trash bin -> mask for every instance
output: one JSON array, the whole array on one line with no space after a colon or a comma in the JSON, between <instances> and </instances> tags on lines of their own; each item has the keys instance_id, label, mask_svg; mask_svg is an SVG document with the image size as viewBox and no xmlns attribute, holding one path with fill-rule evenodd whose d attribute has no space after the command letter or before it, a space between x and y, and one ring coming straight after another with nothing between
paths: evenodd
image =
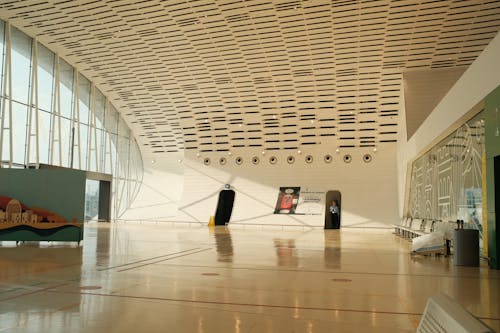
<instances>
[{"instance_id":1,"label":"trash bin","mask_svg":"<svg viewBox=\"0 0 500 333\"><path fill-rule=\"evenodd\" d=\"M476 267L479 266L479 231L474 229L455 229L454 232L454 265L459 266L472 266Z\"/></svg>"}]
</instances>

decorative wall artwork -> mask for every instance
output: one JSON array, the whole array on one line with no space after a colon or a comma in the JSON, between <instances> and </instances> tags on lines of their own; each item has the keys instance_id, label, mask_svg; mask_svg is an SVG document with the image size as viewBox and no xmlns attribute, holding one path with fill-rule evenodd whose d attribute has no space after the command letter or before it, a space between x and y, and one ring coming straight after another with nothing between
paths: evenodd
<instances>
[{"instance_id":1,"label":"decorative wall artwork","mask_svg":"<svg viewBox=\"0 0 500 333\"><path fill-rule=\"evenodd\" d=\"M28 207L16 199L0 195L0 222L29 224L46 223L67 223L68 221L63 217L43 208L32 207Z\"/></svg>"},{"instance_id":2,"label":"decorative wall artwork","mask_svg":"<svg viewBox=\"0 0 500 333\"><path fill-rule=\"evenodd\" d=\"M20 240L35 241L43 240L62 241L80 241L83 236L82 230L83 226L75 217L71 222L67 221L64 217L46 209L37 207L29 207L18 200L7 196L0 196L0 241L16 241Z\"/></svg>"},{"instance_id":3,"label":"decorative wall artwork","mask_svg":"<svg viewBox=\"0 0 500 333\"><path fill-rule=\"evenodd\" d=\"M62 168L52 169L18 169L0 168L0 213L3 217L0 221L0 241L65 241L78 242L83 239L83 224L85 213L86 171Z\"/></svg>"},{"instance_id":4,"label":"decorative wall artwork","mask_svg":"<svg viewBox=\"0 0 500 333\"><path fill-rule=\"evenodd\" d=\"M413 162L412 168L409 213L411 217L418 218L447 221L464 220L470 228L478 229L482 237L482 159L484 152L484 121L481 112L459 128L455 132L439 143L429 151Z\"/></svg>"},{"instance_id":5,"label":"decorative wall artwork","mask_svg":"<svg viewBox=\"0 0 500 333\"><path fill-rule=\"evenodd\" d=\"M295 214L296 209L299 201L300 191L300 187L280 187L278 198L274 214Z\"/></svg>"}]
</instances>

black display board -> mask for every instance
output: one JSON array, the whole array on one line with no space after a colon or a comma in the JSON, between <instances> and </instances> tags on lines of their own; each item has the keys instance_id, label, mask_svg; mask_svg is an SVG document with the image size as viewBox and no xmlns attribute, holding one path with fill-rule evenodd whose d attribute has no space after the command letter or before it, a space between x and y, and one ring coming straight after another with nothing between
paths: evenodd
<instances>
[{"instance_id":1,"label":"black display board","mask_svg":"<svg viewBox=\"0 0 500 333\"><path fill-rule=\"evenodd\" d=\"M215 215L215 225L224 225L230 221L231 216L234 203L235 195L235 191L231 190L222 190L219 195L217 207Z\"/></svg>"}]
</instances>

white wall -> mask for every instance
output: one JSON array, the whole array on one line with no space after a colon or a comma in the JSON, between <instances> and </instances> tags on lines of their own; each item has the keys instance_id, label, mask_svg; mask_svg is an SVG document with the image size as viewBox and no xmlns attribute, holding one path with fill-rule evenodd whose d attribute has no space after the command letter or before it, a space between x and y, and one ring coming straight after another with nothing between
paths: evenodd
<instances>
[{"instance_id":1,"label":"white wall","mask_svg":"<svg viewBox=\"0 0 500 333\"><path fill-rule=\"evenodd\" d=\"M178 215L178 204L182 195L183 179L183 170L182 163L178 163L183 159L183 153L150 154L146 153L143 155L144 171L144 178L139 192L136 198L130 207L120 219L127 220L146 220L163 221L176 219Z\"/></svg>"},{"instance_id":2,"label":"white wall","mask_svg":"<svg viewBox=\"0 0 500 333\"><path fill-rule=\"evenodd\" d=\"M248 151L240 150L237 155L217 154L208 154L198 157L193 154L186 155L184 161L184 181L183 194L180 204L183 218L189 217L191 221L208 222L210 215L214 214L219 192L225 183L230 183L236 192L236 198L231 223L324 226L324 216L273 215L280 186L299 186L303 189L316 190L339 190L342 194L342 221L344 226L380 226L380 223L389 224L397 221L397 204L395 143L380 146L376 154L370 149L357 149L350 152L354 160L349 164L342 162L342 157L348 150L338 154L332 153L334 160L331 164L325 163L323 159L325 152L316 151L304 152L300 155L295 152L267 152L264 156L253 150ZM371 163L362 162L362 155L369 152L374 156ZM297 159L292 166L286 162L287 155L294 155ZM307 154L313 155L315 161L311 164L305 163L304 159ZM272 166L268 161L271 155L278 157L278 163ZM234 161L237 156L243 157L244 161L243 165L236 165ZM258 155L261 161L258 165L253 165L250 159ZM203 157L211 157L211 166L203 165ZM223 155L228 161L225 166L220 166L218 161Z\"/></svg>"},{"instance_id":3,"label":"white wall","mask_svg":"<svg viewBox=\"0 0 500 333\"><path fill-rule=\"evenodd\" d=\"M324 215L273 215L280 186L301 186L303 190L318 191L339 190L342 194L342 222L344 226L376 227L397 221L396 144L387 144L379 147L376 153L371 149L335 152L330 153L334 159L329 165L323 159L326 153L317 148L313 151L306 151L299 155L295 152L269 152L264 155L255 150L240 150L237 155L230 156L225 153L211 153L197 157L195 153L187 152L184 157L177 154L164 154L162 158L148 156L144 158L145 172L143 185L137 198L122 218L124 220L165 222L169 221L207 224L210 216L214 215L219 193L225 183L230 183L236 192L236 197L231 224L295 225L324 226ZM343 154L350 153L354 159L348 164L342 161ZM373 159L371 163L362 162L362 156L367 153L372 154ZM293 154L297 159L293 165L286 163L286 157ZM315 161L311 164L307 164L304 159L307 154L313 155ZM250 160L254 155L260 158L259 165L253 165ZM272 166L268 159L273 155L278 158L278 163ZM210 157L212 162L210 166L204 166L203 161L204 157ZM219 157L227 157L227 164L222 167L219 163ZM243 157L244 161L242 165L237 165L234 161L237 156Z\"/></svg>"},{"instance_id":4,"label":"white wall","mask_svg":"<svg viewBox=\"0 0 500 333\"><path fill-rule=\"evenodd\" d=\"M487 95L500 84L500 34L497 35L474 62L470 66L440 102L411 138L407 142L402 135L399 139L403 140L398 144L398 189L400 201L399 207L400 215L403 213L403 200L405 193L406 175L408 163L420 153L429 145L452 125L467 113Z\"/></svg>"}]
</instances>

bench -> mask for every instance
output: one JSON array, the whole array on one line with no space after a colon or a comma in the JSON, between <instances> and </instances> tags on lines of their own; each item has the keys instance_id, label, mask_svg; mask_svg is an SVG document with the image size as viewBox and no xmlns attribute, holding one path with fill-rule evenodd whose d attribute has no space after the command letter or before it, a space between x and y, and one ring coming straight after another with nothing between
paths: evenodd
<instances>
[{"instance_id":1,"label":"bench","mask_svg":"<svg viewBox=\"0 0 500 333\"><path fill-rule=\"evenodd\" d=\"M395 230L395 234L404 237L402 238L412 239L416 237L431 233L437 229L437 226L443 221L435 220L414 218L409 217L402 219L401 224L397 225L394 225ZM453 221L448 223L454 223Z\"/></svg>"},{"instance_id":2,"label":"bench","mask_svg":"<svg viewBox=\"0 0 500 333\"><path fill-rule=\"evenodd\" d=\"M422 232L424 227L425 227L425 220L417 218L412 218L410 224L405 226L401 227L402 231L401 234L404 238L411 239L419 236L423 234Z\"/></svg>"},{"instance_id":3,"label":"bench","mask_svg":"<svg viewBox=\"0 0 500 333\"><path fill-rule=\"evenodd\" d=\"M393 225L395 229L395 234L399 235L404 237L404 234L407 229L411 227L412 219L411 217L407 217L402 219L400 224L398 225Z\"/></svg>"},{"instance_id":4,"label":"bench","mask_svg":"<svg viewBox=\"0 0 500 333\"><path fill-rule=\"evenodd\" d=\"M425 228L426 220L422 219L418 219L414 220L409 231L408 231L410 239L423 235L423 228Z\"/></svg>"}]
</instances>

